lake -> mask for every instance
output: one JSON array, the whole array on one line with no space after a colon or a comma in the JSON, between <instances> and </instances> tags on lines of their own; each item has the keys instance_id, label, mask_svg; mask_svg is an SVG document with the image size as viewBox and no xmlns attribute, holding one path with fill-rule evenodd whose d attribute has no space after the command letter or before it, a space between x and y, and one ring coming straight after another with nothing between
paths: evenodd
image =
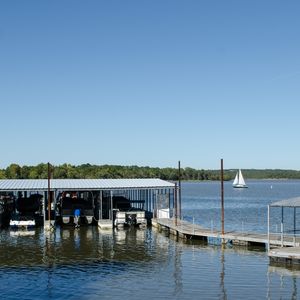
<instances>
[{"instance_id":1,"label":"lake","mask_svg":"<svg viewBox=\"0 0 300 300\"><path fill-rule=\"evenodd\" d=\"M42 228L26 232L15 232L3 229L0 233L0 294L2 299L241 299L300 299L300 271L297 267L292 269L281 265L271 265L264 249L236 246L224 246L207 244L197 241L183 241L151 228L143 229L130 228L125 230L101 231L96 227L64 228L58 227L54 233L45 235ZM240 190L233 189L230 182L225 182L225 230L246 230L266 232L266 213L268 204L275 201L300 195L300 181L261 181L247 181L249 188ZM187 182L182 184L182 208L183 218L207 227L220 228L220 182ZM272 229L277 230L278 214L274 212Z\"/></svg>"},{"instance_id":2,"label":"lake","mask_svg":"<svg viewBox=\"0 0 300 300\"><path fill-rule=\"evenodd\" d=\"M267 233L267 206L271 203L280 200L300 196L300 180L251 180L246 182L249 187L240 189L232 188L232 182L224 182L225 230L260 232ZM221 229L221 224L220 208L221 206L221 187L220 182L202 182L198 183L190 182L185 182L182 187L182 213L184 219L193 222L194 217L194 222L208 228ZM280 232L281 210L273 208L271 211L271 223L273 232ZM291 212L286 207L284 217L290 229L294 228L292 222L288 222ZM300 221L300 215L296 218ZM296 214L300 214L300 211Z\"/></svg>"}]
</instances>

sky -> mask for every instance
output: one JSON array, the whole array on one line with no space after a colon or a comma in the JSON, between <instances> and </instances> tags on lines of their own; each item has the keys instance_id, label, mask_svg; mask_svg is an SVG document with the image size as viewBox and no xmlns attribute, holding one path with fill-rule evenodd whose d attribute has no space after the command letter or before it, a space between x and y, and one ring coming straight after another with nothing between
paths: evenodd
<instances>
[{"instance_id":1,"label":"sky","mask_svg":"<svg viewBox=\"0 0 300 300\"><path fill-rule=\"evenodd\" d=\"M113 0L109 1L99 0L1 0L0 8L0 169L14 163L29 165L50 162L55 165L66 163L77 165L85 163L161 167L176 167L180 159L181 166L201 169L218 169L223 158L224 168L289 169L300 170L300 2L295 0L286 1L270 0Z\"/></svg>"}]
</instances>

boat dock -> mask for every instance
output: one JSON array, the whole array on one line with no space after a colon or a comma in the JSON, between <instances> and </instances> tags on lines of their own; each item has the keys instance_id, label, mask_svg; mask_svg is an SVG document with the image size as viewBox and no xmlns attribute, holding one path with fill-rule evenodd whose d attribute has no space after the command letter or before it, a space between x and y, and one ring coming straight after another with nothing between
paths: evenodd
<instances>
[{"instance_id":1,"label":"boat dock","mask_svg":"<svg viewBox=\"0 0 300 300\"><path fill-rule=\"evenodd\" d=\"M271 261L278 262L282 262L286 264L290 264L295 263L300 264L300 247L298 246L296 247L287 247L271 249L268 254L270 258Z\"/></svg>"},{"instance_id":2,"label":"boat dock","mask_svg":"<svg viewBox=\"0 0 300 300\"><path fill-rule=\"evenodd\" d=\"M48 231L58 224L62 226L68 226L91 225L96 223L102 229L131 224L135 224L145 226L156 211L156 207L160 207L159 212L173 210L176 196L176 184L156 178L101 179L52 179L48 173L48 179L0 179L0 194L3 193L4 197L9 196L13 205L6 222L3 227L13 226L17 228L44 226L45 230Z\"/></svg>"},{"instance_id":3,"label":"boat dock","mask_svg":"<svg viewBox=\"0 0 300 300\"><path fill-rule=\"evenodd\" d=\"M84 219L82 224L89 224L96 223L100 229L110 229L128 224L140 224L146 226L148 220L152 219L152 226L161 228L180 238L202 240L212 244L221 244L228 243L238 245L251 245L263 247L267 250L270 259L300 262L300 237L297 233L296 222L297 210L300 206L300 197L278 201L268 206L268 232L264 234L244 231L224 231L224 219L222 219L222 230L206 228L196 224L182 220L181 215L181 206L180 185L155 178L141 179L52 179L47 179L6 179L0 180L0 192L10 194L19 202L26 208L23 216L22 209L18 209L17 227L22 226L21 217L27 217L28 204L21 202L33 198L38 198L38 205L31 213L29 221L41 221L46 231L52 230L58 220L62 226L67 225L78 226L78 221L76 211L80 210L80 218ZM270 233L270 208L281 208L281 233ZM292 231L284 230L284 211L285 207L293 209L294 227ZM12 225L14 220L12 215L10 222Z\"/></svg>"},{"instance_id":4,"label":"boat dock","mask_svg":"<svg viewBox=\"0 0 300 300\"><path fill-rule=\"evenodd\" d=\"M199 225L195 224L182 220L178 219L173 219L162 218L158 219L152 219L152 226L159 228L167 230L172 234L181 238L186 239L196 239L203 240L209 242L220 242L231 243L237 245L253 245L265 247L267 250L268 242L268 235L264 234L245 232L228 231L223 234L219 231L204 228ZM300 238L296 238L285 236L282 241L280 234L270 234L270 245L279 247L286 246L291 247L298 246L299 256L300 259Z\"/></svg>"}]
</instances>

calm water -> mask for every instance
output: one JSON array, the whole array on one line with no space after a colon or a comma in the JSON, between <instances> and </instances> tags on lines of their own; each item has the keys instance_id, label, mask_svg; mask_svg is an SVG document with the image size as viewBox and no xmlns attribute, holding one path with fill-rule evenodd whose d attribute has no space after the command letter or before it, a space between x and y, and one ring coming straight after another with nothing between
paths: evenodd
<instances>
[{"instance_id":1,"label":"calm water","mask_svg":"<svg viewBox=\"0 0 300 300\"><path fill-rule=\"evenodd\" d=\"M45 236L42 229L26 233L16 233L5 230L0 231L0 294L2 299L182 299L300 299L300 271L289 269L283 266L271 266L265 252L261 249L252 249L244 247L225 247L203 244L191 241L184 243L150 228L145 230L133 229L110 232L101 232L95 227L82 227L78 229L57 229L54 235ZM300 181L254 181L249 183L249 190L233 190L229 184L225 184L225 194L226 228L247 228L264 230L265 222L266 205L274 201L300 195ZM209 226L218 226L219 211L219 183L183 183L183 214L185 219L194 218L195 222Z\"/></svg>"},{"instance_id":2,"label":"calm water","mask_svg":"<svg viewBox=\"0 0 300 300\"><path fill-rule=\"evenodd\" d=\"M236 189L232 188L232 182L225 182L224 185L225 226L225 230L249 231L267 233L267 208L268 204L280 200L300 196L300 180L262 180L256 181L247 181L248 189ZM209 182L197 183L189 182L182 185L182 206L183 218L192 222L194 217L194 222L209 228L220 229L221 223L220 211L221 203L220 201L221 187L219 182ZM271 213L271 228L273 232L279 232L281 219L281 209L272 208ZM287 226L286 230L293 229L293 218L289 209L285 209L284 214L284 218ZM300 222L300 209L297 213L299 222Z\"/></svg>"}]
</instances>

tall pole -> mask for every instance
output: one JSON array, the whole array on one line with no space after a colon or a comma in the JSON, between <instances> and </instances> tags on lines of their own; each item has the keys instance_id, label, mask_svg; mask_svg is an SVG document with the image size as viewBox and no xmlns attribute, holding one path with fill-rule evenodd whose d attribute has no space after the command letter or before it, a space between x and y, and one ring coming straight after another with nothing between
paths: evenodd
<instances>
[{"instance_id":1,"label":"tall pole","mask_svg":"<svg viewBox=\"0 0 300 300\"><path fill-rule=\"evenodd\" d=\"M103 215L102 210L103 212L103 206L102 208L103 204L103 193L104 192L100 191L100 204L99 217L99 221L101 219L102 221ZM101 215L100 213L101 211Z\"/></svg>"},{"instance_id":2,"label":"tall pole","mask_svg":"<svg viewBox=\"0 0 300 300\"><path fill-rule=\"evenodd\" d=\"M175 225L177 226L178 209L177 206L177 184L175 181L174 196L174 211L175 217L174 215L175 219L174 217L175 221Z\"/></svg>"},{"instance_id":3,"label":"tall pole","mask_svg":"<svg viewBox=\"0 0 300 300\"><path fill-rule=\"evenodd\" d=\"M296 246L295 242L296 244L296 207L294 207L294 238L293 236L294 244L294 248Z\"/></svg>"},{"instance_id":4,"label":"tall pole","mask_svg":"<svg viewBox=\"0 0 300 300\"><path fill-rule=\"evenodd\" d=\"M284 220L284 208L282 205L281 210L281 247L283 247L284 229L284 222L283 224Z\"/></svg>"},{"instance_id":5,"label":"tall pole","mask_svg":"<svg viewBox=\"0 0 300 300\"><path fill-rule=\"evenodd\" d=\"M49 162L48 163L48 219L50 224L51 214L51 195L50 186L51 170L51 166Z\"/></svg>"},{"instance_id":6,"label":"tall pole","mask_svg":"<svg viewBox=\"0 0 300 300\"><path fill-rule=\"evenodd\" d=\"M178 163L178 215L180 220L182 218L181 213L181 165L179 160Z\"/></svg>"},{"instance_id":7,"label":"tall pole","mask_svg":"<svg viewBox=\"0 0 300 300\"><path fill-rule=\"evenodd\" d=\"M268 238L268 253L270 250L270 205L268 205L267 216L268 222L267 226L268 224L267 228Z\"/></svg>"},{"instance_id":8,"label":"tall pole","mask_svg":"<svg viewBox=\"0 0 300 300\"><path fill-rule=\"evenodd\" d=\"M110 205L111 209L110 214L110 218L112 221L113 224L113 192L111 189L110 194Z\"/></svg>"},{"instance_id":9,"label":"tall pole","mask_svg":"<svg viewBox=\"0 0 300 300\"><path fill-rule=\"evenodd\" d=\"M224 184L223 167L223 159L221 159L221 219L222 231L222 235L224 235Z\"/></svg>"}]
</instances>

